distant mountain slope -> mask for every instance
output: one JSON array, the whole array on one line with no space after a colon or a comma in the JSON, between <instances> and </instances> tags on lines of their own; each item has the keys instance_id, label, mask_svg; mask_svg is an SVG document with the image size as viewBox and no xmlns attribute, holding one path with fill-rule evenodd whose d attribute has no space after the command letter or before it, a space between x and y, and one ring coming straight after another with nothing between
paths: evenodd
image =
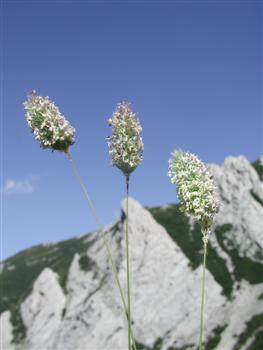
<instances>
[{"instance_id":1,"label":"distant mountain slope","mask_svg":"<svg viewBox=\"0 0 263 350\"><path fill-rule=\"evenodd\" d=\"M1 289L1 319L3 332L2 343L3 350L72 350L127 349L125 322L104 246L95 232L59 243L37 246L26 250L6 260L2 265L0 277ZM222 166L211 165L211 170L220 190L221 206L209 244L207 267L207 289L205 313L206 323L206 350L261 350L263 346L263 273L263 163L260 159L251 166L243 156L227 158ZM196 349L199 321L202 245L200 228L181 213L177 204L145 209L131 198L129 219L131 243L132 297L134 330L139 350L169 350ZM121 220L104 230L115 256L120 279L125 287L125 266L123 229L125 222L125 211L123 206Z\"/></svg>"}]
</instances>

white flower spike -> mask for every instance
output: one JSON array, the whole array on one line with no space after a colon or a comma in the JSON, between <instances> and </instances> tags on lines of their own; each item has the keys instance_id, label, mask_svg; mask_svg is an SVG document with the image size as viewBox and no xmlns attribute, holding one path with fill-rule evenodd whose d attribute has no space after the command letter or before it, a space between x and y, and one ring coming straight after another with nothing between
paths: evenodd
<instances>
[{"instance_id":1,"label":"white flower spike","mask_svg":"<svg viewBox=\"0 0 263 350\"><path fill-rule=\"evenodd\" d=\"M131 110L130 103L126 102L121 102L123 103L119 103L115 111L112 116L108 121L109 124L112 128L112 136L107 137L107 141L109 148L109 152L112 158L112 164L117 167L123 172L125 176L129 176L131 172L133 172L140 163L141 163L144 146L141 136L142 129L136 114Z\"/></svg>"},{"instance_id":2,"label":"white flower spike","mask_svg":"<svg viewBox=\"0 0 263 350\"><path fill-rule=\"evenodd\" d=\"M205 284L206 259L209 234L213 221L214 216L218 210L219 205L217 189L214 184L211 176L207 168L199 159L196 155L180 150L175 150L169 162L169 175L173 184L176 184L177 194L181 202L181 209L186 215L191 216L200 223L203 237L202 236L204 250L203 261L202 286L200 318L199 343L199 350L202 350L204 321L204 306Z\"/></svg>"},{"instance_id":3,"label":"white flower spike","mask_svg":"<svg viewBox=\"0 0 263 350\"><path fill-rule=\"evenodd\" d=\"M43 148L49 148L53 150L64 151L62 152L68 153L69 148L74 142L75 130L60 112L58 108L54 103L49 100L49 97L43 97L36 94L36 91L32 91L24 103L28 125Z\"/></svg>"},{"instance_id":4,"label":"white flower spike","mask_svg":"<svg viewBox=\"0 0 263 350\"><path fill-rule=\"evenodd\" d=\"M199 159L196 155L180 150L176 150L172 153L172 157L169 161L169 170L168 174L171 178L171 182L177 186L177 195L181 202L181 209L186 215L194 217L201 225L203 231L208 231L212 225L214 216L218 210L219 206L217 189L207 168Z\"/></svg>"}]
</instances>

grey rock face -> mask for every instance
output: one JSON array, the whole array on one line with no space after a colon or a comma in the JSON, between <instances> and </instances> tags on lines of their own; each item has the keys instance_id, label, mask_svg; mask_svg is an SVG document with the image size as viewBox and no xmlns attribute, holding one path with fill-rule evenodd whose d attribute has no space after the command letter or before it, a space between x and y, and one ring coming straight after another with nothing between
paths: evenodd
<instances>
[{"instance_id":1,"label":"grey rock face","mask_svg":"<svg viewBox=\"0 0 263 350\"><path fill-rule=\"evenodd\" d=\"M263 318L263 281L258 274L262 271L263 207L260 201L263 197L263 185L254 169L244 157L229 157L222 166L211 165L211 170L220 189L221 205L220 211L216 219L215 233L211 235L211 256L214 251L225 265L233 284L231 295L226 295L224 291L225 287L212 268L206 271L205 336L207 348L221 350L260 350L258 338L262 332ZM20 314L26 330L24 338L16 344L12 343L14 325L10 321L10 312L6 311L1 314L2 327L5 335L2 345L3 350L108 350L127 349L127 327L118 292L103 243L98 234L94 233L82 239L81 244L88 244L84 252L76 252L72 259L62 288L58 275L49 267L44 269L34 282L33 289L20 305ZM201 264L193 268L191 259L185 254L180 242L158 223L151 213L130 197L129 202L130 257L132 289L132 310L133 328L137 343L146 350L166 350L195 349L198 342L201 278ZM104 230L115 259L121 283L126 293L125 247L124 230L126 217L125 208L125 200L122 204L122 220ZM248 270L252 267L258 268L256 277ZM248 269L247 275L240 273L239 269ZM160 209L164 215L169 206ZM189 231L194 228L189 221Z\"/></svg>"},{"instance_id":2,"label":"grey rock face","mask_svg":"<svg viewBox=\"0 0 263 350\"><path fill-rule=\"evenodd\" d=\"M263 214L263 183L259 181L259 177L255 170L244 156L238 157L227 157L223 166L211 165L211 170L220 190L221 206L219 214L216 218L216 226L221 226L228 224L232 224L231 235L231 239L238 249L240 255L249 257L255 260L262 260L263 234L263 226L262 222Z\"/></svg>"},{"instance_id":3,"label":"grey rock face","mask_svg":"<svg viewBox=\"0 0 263 350\"><path fill-rule=\"evenodd\" d=\"M63 310L65 306L66 298L58 282L58 276L50 268L45 268L38 277L34 284L32 292L21 305L21 315L27 330L27 337L23 347L25 349L54 349L58 330L60 327Z\"/></svg>"},{"instance_id":4,"label":"grey rock face","mask_svg":"<svg viewBox=\"0 0 263 350\"><path fill-rule=\"evenodd\" d=\"M14 350L16 348L15 347L12 343L13 334L12 336L13 331L13 327L11 323L10 318L11 316L10 311L6 311L2 313L0 317L1 325L1 348L10 350Z\"/></svg>"}]
</instances>

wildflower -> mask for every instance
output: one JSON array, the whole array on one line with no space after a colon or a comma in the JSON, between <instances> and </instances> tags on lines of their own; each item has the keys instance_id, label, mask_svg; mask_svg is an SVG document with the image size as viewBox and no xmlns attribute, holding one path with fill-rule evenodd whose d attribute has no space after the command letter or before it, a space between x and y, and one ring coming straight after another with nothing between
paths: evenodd
<instances>
[{"instance_id":1,"label":"wildflower","mask_svg":"<svg viewBox=\"0 0 263 350\"><path fill-rule=\"evenodd\" d=\"M199 350L202 350L202 346L204 322L204 306L205 284L206 259L207 253L207 248L210 229L212 225L214 216L218 210L219 207L217 190L213 182L208 170L204 164L200 161L196 155L180 150L175 150L169 162L169 170L168 174L171 178L171 182L177 186L177 193L181 203L181 209L187 216L192 216L201 224L203 244L204 249L203 258L202 288L200 318L199 343Z\"/></svg>"},{"instance_id":2,"label":"wildflower","mask_svg":"<svg viewBox=\"0 0 263 350\"><path fill-rule=\"evenodd\" d=\"M109 124L112 128L112 136L107 137L107 141L109 148L109 152L112 158L112 164L120 169L127 176L136 169L137 166L141 163L144 146L140 135L142 130L138 119L136 114L131 110L130 103L126 102L121 102L123 103L119 103L115 111L112 116L108 121Z\"/></svg>"},{"instance_id":3,"label":"wildflower","mask_svg":"<svg viewBox=\"0 0 263 350\"><path fill-rule=\"evenodd\" d=\"M172 153L172 157L169 161L169 170L168 174L171 178L171 182L177 186L177 194L181 202L181 209L186 215L194 217L201 225L203 231L208 231L211 227L213 222L213 218L219 207L217 190L213 182L211 175L205 165L200 161L196 155L180 150L176 150Z\"/></svg>"},{"instance_id":4,"label":"wildflower","mask_svg":"<svg viewBox=\"0 0 263 350\"><path fill-rule=\"evenodd\" d=\"M49 97L43 97L36 94L36 91L32 91L25 102L24 101L24 105L26 112L26 116L28 125L32 130L36 138L40 143L42 148L49 148L53 150L63 151L63 152L67 153L71 145L74 144L74 138L75 130L60 112L58 108L54 103L49 100Z\"/></svg>"},{"instance_id":5,"label":"wildflower","mask_svg":"<svg viewBox=\"0 0 263 350\"><path fill-rule=\"evenodd\" d=\"M112 116L108 121L109 124L112 128L112 135L106 139L109 147L109 152L112 158L112 164L120 169L126 177L126 214L125 237L126 270L127 282L127 310L128 332L128 349L131 350L132 346L131 342L133 341L133 348L136 350L136 344L132 335L131 310L131 289L130 278L129 255L129 201L129 183L130 175L142 161L142 156L144 147L141 136L142 129L136 114L132 111L129 102L123 102L118 104L116 109Z\"/></svg>"},{"instance_id":6,"label":"wildflower","mask_svg":"<svg viewBox=\"0 0 263 350\"><path fill-rule=\"evenodd\" d=\"M110 246L106 238L101 222L86 185L80 172L76 162L70 152L69 148L75 141L74 136L75 130L64 117L54 103L50 101L48 97L38 96L34 90L32 92L24 103L27 121L30 128L43 148L49 148L53 150L58 150L64 152L71 165L74 175L79 183L92 214L97 224L99 233L107 252L118 290L120 294L123 307L124 315L128 320L128 313L123 290L118 276L116 264L114 261ZM136 345L131 326L130 326L131 339L136 350Z\"/></svg>"}]
</instances>

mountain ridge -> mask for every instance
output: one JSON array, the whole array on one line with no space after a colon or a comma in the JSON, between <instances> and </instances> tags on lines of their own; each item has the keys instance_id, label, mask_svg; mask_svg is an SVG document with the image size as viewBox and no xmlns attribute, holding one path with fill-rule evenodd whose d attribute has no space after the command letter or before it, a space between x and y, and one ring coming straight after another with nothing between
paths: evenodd
<instances>
[{"instance_id":1,"label":"mountain ridge","mask_svg":"<svg viewBox=\"0 0 263 350\"><path fill-rule=\"evenodd\" d=\"M41 245L22 252L6 260L0 274L4 288L1 298L1 320L6 331L3 349L82 350L85 344L89 344L88 349L122 349L126 348L125 321L122 315L118 295L103 246L95 232L51 245ZM216 220L214 234L211 235L208 250L206 312L206 349L231 350L258 350L262 348L263 323L263 307L260 301L263 297L263 231L260 225L263 219L263 202L262 164L261 159L252 165L243 156L227 158L222 166L210 165L210 169L219 188L222 205ZM132 198L129 224L131 235L131 242L134 330L139 349L154 350L195 349L197 341L201 274L202 245L200 228L179 211L178 204L144 209ZM125 268L123 240L123 226L126 218L123 204L121 219L106 229L105 234L111 244L117 264L120 279L125 287ZM59 307L54 312L48 307L53 299L52 288L60 295ZM36 335L40 329L43 336L41 341ZM41 293L47 294L45 305ZM35 313L29 310L36 304ZM179 314L174 317L173 310Z\"/></svg>"}]
</instances>

